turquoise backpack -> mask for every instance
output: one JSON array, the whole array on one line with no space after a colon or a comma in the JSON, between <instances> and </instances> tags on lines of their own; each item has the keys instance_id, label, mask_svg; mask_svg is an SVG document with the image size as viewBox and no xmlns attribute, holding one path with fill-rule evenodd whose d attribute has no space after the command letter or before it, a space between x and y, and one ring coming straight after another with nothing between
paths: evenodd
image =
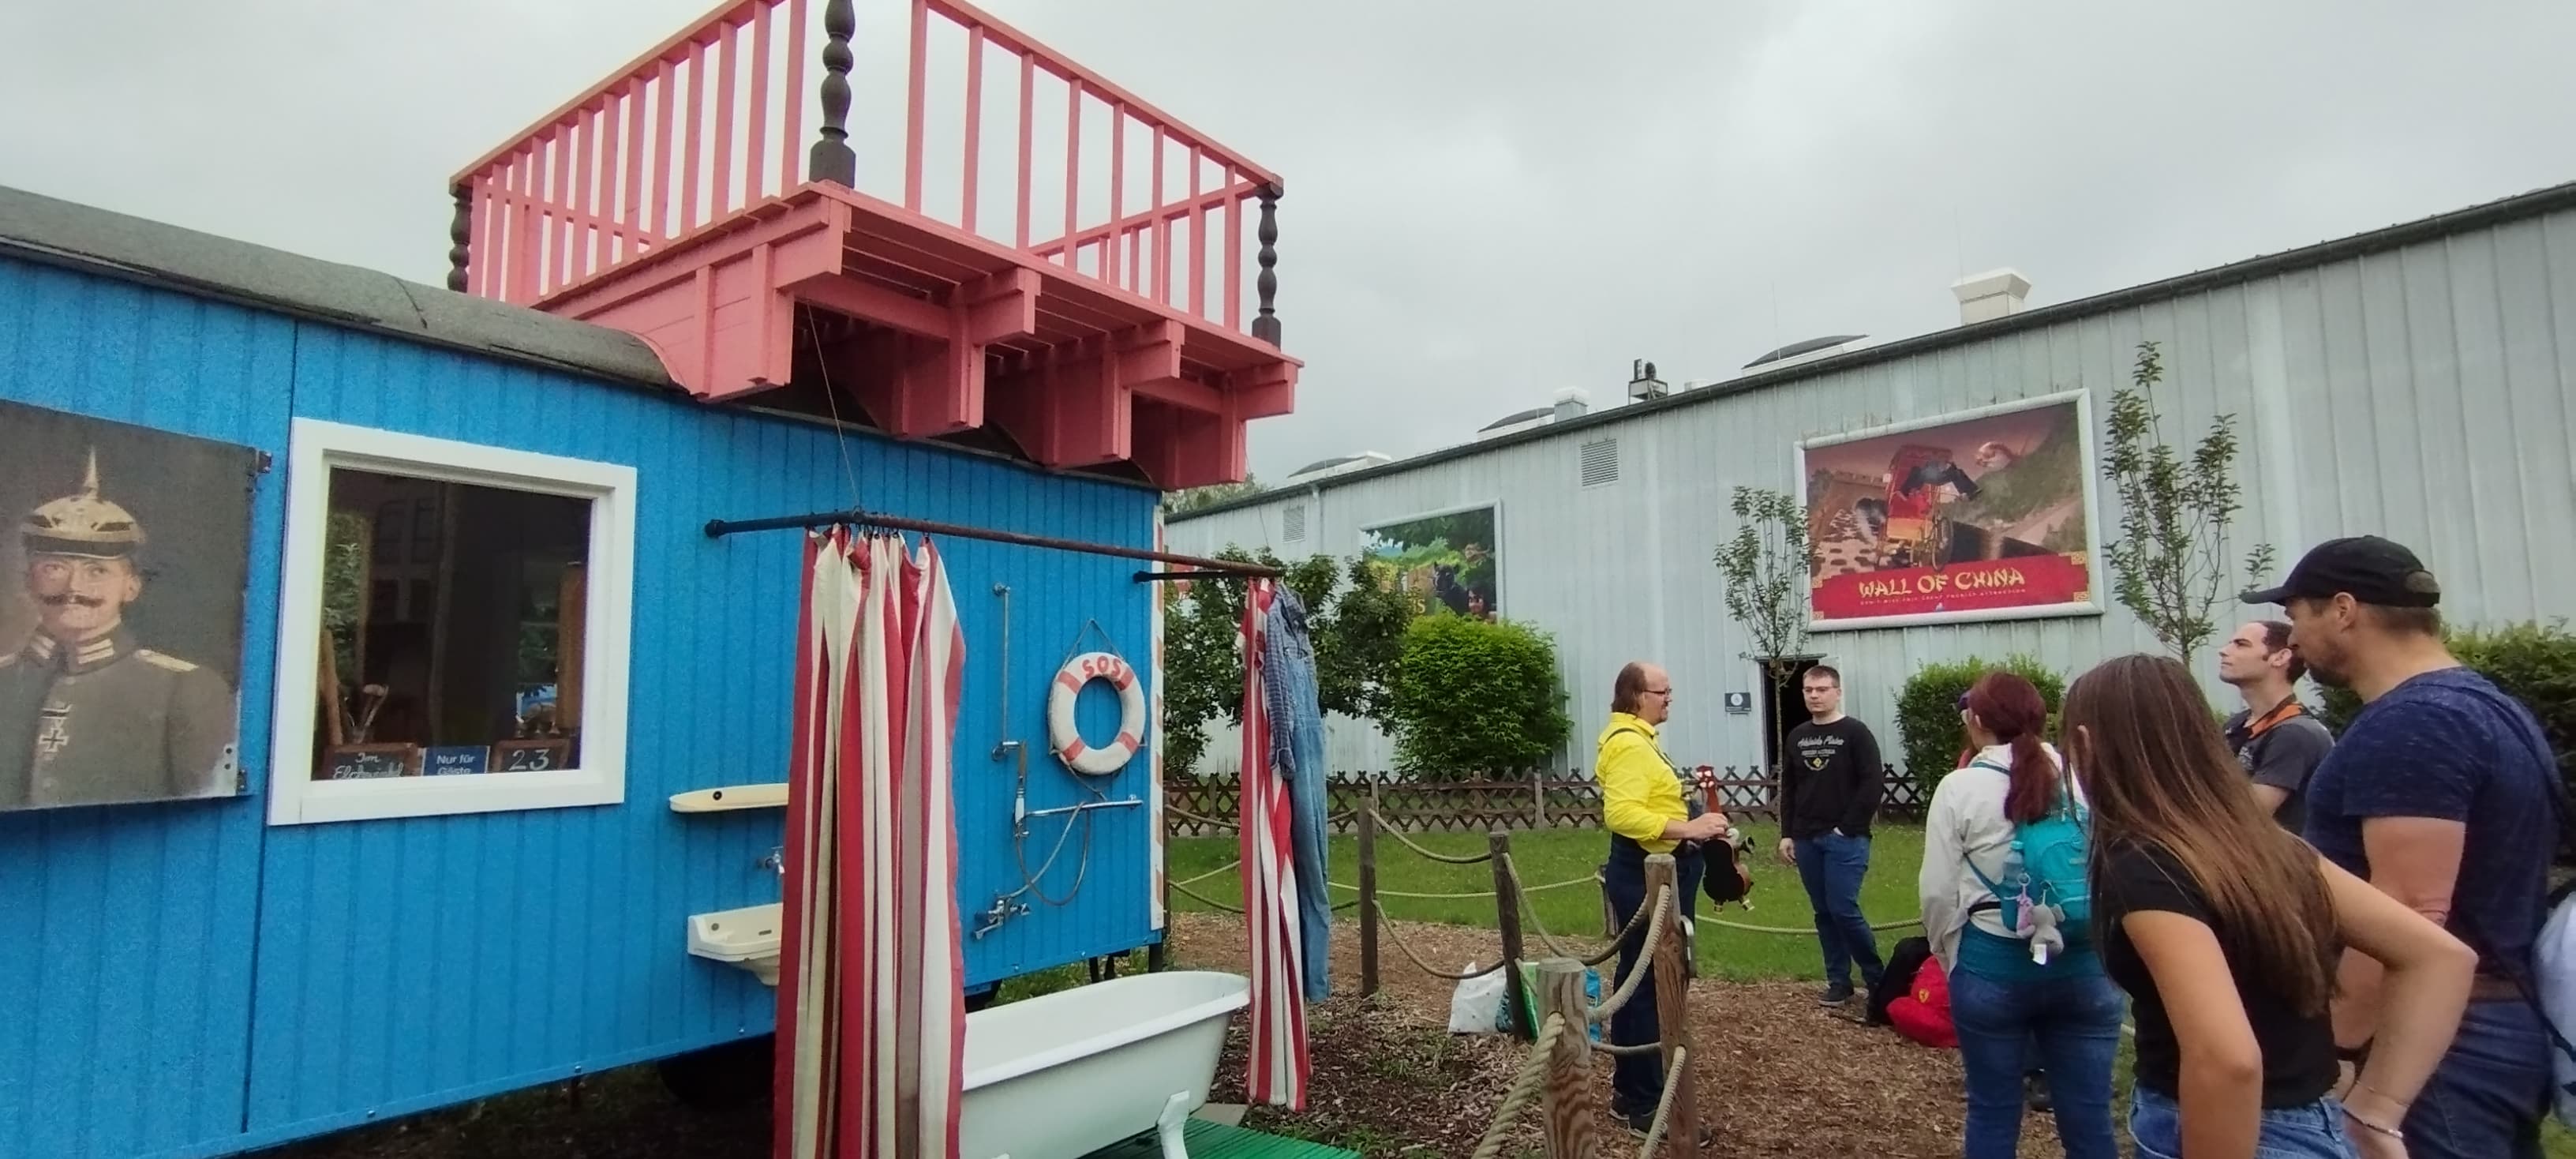
<instances>
[{"instance_id":1,"label":"turquoise backpack","mask_svg":"<svg viewBox=\"0 0 2576 1159\"><path fill-rule=\"evenodd\" d=\"M2089 811L2071 794L2062 778L2054 808L2039 818L2017 823L2002 882L1989 878L1969 859L1968 867L1995 897L2001 921L2019 937L2030 938L2041 926L2029 911L2041 905L2055 910L2053 924L2069 946L2089 942ZM2010 771L1980 760L1972 765L2008 776Z\"/></svg>"}]
</instances>

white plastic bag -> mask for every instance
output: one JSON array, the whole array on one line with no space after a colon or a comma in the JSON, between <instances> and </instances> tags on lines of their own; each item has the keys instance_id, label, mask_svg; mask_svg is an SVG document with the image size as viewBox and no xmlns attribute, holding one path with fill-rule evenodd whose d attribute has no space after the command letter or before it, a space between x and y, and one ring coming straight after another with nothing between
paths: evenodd
<instances>
[{"instance_id":1,"label":"white plastic bag","mask_svg":"<svg viewBox=\"0 0 2576 1159\"><path fill-rule=\"evenodd\" d=\"M1495 1031L1508 985L1499 970L1462 980L1454 990L1449 1022L1450 1033L1487 1033ZM1471 961L1461 971L1472 972L1478 967Z\"/></svg>"}]
</instances>

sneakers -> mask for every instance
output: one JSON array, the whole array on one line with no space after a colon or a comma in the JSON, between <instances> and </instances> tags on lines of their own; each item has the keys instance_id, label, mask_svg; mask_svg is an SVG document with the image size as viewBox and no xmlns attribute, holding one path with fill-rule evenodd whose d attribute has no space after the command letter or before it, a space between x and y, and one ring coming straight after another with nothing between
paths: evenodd
<instances>
[{"instance_id":1,"label":"sneakers","mask_svg":"<svg viewBox=\"0 0 2576 1159\"><path fill-rule=\"evenodd\" d=\"M1653 1113L1651 1110L1641 1114L1622 1115L1631 1135L1642 1141L1649 1135L1653 1121ZM1704 1150L1713 1146L1715 1138L1713 1129L1703 1125L1697 1130L1697 1148Z\"/></svg>"},{"instance_id":2,"label":"sneakers","mask_svg":"<svg viewBox=\"0 0 2576 1159\"><path fill-rule=\"evenodd\" d=\"M2030 1111L2040 1114L2053 1114L2053 1105L2051 1092L2044 1074L2040 1072L2031 1072L2024 1075L2025 1101Z\"/></svg>"},{"instance_id":3,"label":"sneakers","mask_svg":"<svg viewBox=\"0 0 2576 1159\"><path fill-rule=\"evenodd\" d=\"M1837 982L1828 986L1818 999L1819 1005L1826 1007L1838 1007L1847 1004L1856 997L1856 990L1847 982Z\"/></svg>"}]
</instances>

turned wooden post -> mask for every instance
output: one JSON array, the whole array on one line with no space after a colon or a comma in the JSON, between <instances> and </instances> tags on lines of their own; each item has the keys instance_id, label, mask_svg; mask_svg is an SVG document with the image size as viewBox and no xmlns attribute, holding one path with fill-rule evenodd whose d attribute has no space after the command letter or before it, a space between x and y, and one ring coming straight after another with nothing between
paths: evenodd
<instances>
[{"instance_id":1,"label":"turned wooden post","mask_svg":"<svg viewBox=\"0 0 2576 1159\"><path fill-rule=\"evenodd\" d=\"M1510 851L1510 836L1508 830L1489 831L1489 853L1494 882L1506 988L1506 1000L1516 1036L1524 1042L1535 1041L1536 1029L1528 1015L1529 1009L1525 984L1519 968L1523 955L1522 933L1518 903L1518 888L1507 862Z\"/></svg>"},{"instance_id":2,"label":"turned wooden post","mask_svg":"<svg viewBox=\"0 0 2576 1159\"><path fill-rule=\"evenodd\" d=\"M1281 345L1281 325L1274 308L1277 287L1275 243L1278 237L1276 218L1277 203L1284 194L1284 186L1278 182L1264 185L1259 191L1260 211L1257 233L1260 246L1256 256L1260 272L1257 277L1258 315L1253 322L1252 333L1255 338L1277 347Z\"/></svg>"},{"instance_id":3,"label":"turned wooden post","mask_svg":"<svg viewBox=\"0 0 2576 1159\"><path fill-rule=\"evenodd\" d=\"M853 96L847 77L855 61L849 42L855 31L856 18L853 0L827 0L824 13L826 41L821 54L825 72L820 88L822 119L818 139L809 152L808 181L835 181L845 186L855 187L855 151L847 144L847 118Z\"/></svg>"},{"instance_id":4,"label":"turned wooden post","mask_svg":"<svg viewBox=\"0 0 2576 1159\"><path fill-rule=\"evenodd\" d=\"M1686 1159L1697 1154L1697 1108L1689 1063L1677 1068L1673 1064L1676 1051L1689 1047L1688 1020L1688 978L1685 961L1686 945L1682 925L1675 864L1669 855L1652 855L1646 865L1646 894L1650 905L1660 886L1676 886L1665 915L1664 936L1651 948L1662 1060L1666 1069L1665 1082L1673 1091L1664 1152L1671 1159Z\"/></svg>"},{"instance_id":5,"label":"turned wooden post","mask_svg":"<svg viewBox=\"0 0 2576 1159\"><path fill-rule=\"evenodd\" d=\"M1377 892L1377 861L1376 852L1377 818L1374 806L1372 785L1372 799L1363 805L1358 818L1358 868L1360 971L1360 993L1363 998L1373 997L1379 989L1379 970L1378 945L1380 914Z\"/></svg>"},{"instance_id":6,"label":"turned wooden post","mask_svg":"<svg viewBox=\"0 0 2576 1159\"><path fill-rule=\"evenodd\" d=\"M446 282L448 290L465 293L468 285L468 273L471 256L470 247L472 231L472 191L469 184L461 183L452 188L455 209L451 224L450 270Z\"/></svg>"},{"instance_id":7,"label":"turned wooden post","mask_svg":"<svg viewBox=\"0 0 2576 1159\"><path fill-rule=\"evenodd\" d=\"M1574 959L1552 958L1539 963L1542 1024L1549 1013L1560 1017L1564 1025L1552 1048L1544 1093L1546 1150L1550 1159L1593 1159L1595 1127L1588 1019L1590 1006L1585 987L1586 968Z\"/></svg>"}]
</instances>

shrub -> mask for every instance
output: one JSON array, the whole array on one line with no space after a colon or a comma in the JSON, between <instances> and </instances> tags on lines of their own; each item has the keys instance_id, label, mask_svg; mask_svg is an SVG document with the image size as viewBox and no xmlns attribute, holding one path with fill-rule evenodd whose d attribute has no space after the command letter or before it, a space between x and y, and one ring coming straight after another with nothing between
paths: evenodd
<instances>
[{"instance_id":1,"label":"shrub","mask_svg":"<svg viewBox=\"0 0 2576 1159\"><path fill-rule=\"evenodd\" d=\"M2499 628L2455 630L2445 635L2449 648L2460 661L2483 674L2530 708L2538 719L2559 762L2561 775L2576 787L2576 727L2576 634L2570 634L2562 620L2543 625L2528 622ZM2338 734L2342 733L2362 704L2349 689L2323 686L2321 718Z\"/></svg>"},{"instance_id":2,"label":"shrub","mask_svg":"<svg viewBox=\"0 0 2576 1159\"><path fill-rule=\"evenodd\" d=\"M1985 673L1998 669L2021 675L2038 689L2050 712L2046 732L2053 741L2065 679L2030 656L2012 655L1999 663L1974 657L1955 662L1926 664L1907 680L1898 699L1897 722L1906 774L1927 794L1953 766L1966 743L1957 700Z\"/></svg>"},{"instance_id":3,"label":"shrub","mask_svg":"<svg viewBox=\"0 0 2576 1159\"><path fill-rule=\"evenodd\" d=\"M1551 638L1526 626L1441 613L1416 619L1408 626L1392 687L1391 705L1398 767L1411 774L1433 779L1469 779L1538 767L1561 749L1571 731Z\"/></svg>"}]
</instances>

